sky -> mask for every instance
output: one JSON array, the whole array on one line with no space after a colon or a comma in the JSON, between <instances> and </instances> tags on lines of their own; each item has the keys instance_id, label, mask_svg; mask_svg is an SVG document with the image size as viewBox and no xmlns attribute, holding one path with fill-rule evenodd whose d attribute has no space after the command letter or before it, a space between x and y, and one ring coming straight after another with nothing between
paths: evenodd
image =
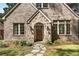
<instances>
[{"instance_id":1,"label":"sky","mask_svg":"<svg viewBox=\"0 0 79 59\"><path fill-rule=\"evenodd\" d=\"M0 13L3 13L4 12L3 8L8 6L4 3L0 3Z\"/></svg>"}]
</instances>

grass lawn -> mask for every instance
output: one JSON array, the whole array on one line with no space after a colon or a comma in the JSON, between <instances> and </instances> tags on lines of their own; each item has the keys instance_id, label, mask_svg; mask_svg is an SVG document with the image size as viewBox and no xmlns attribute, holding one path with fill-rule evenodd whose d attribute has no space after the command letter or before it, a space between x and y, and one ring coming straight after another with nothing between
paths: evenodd
<instances>
[{"instance_id":1,"label":"grass lawn","mask_svg":"<svg viewBox=\"0 0 79 59\"><path fill-rule=\"evenodd\" d=\"M31 52L32 48L32 46L26 45L25 42L27 41L6 41L0 40L0 56L23 56Z\"/></svg>"},{"instance_id":2,"label":"grass lawn","mask_svg":"<svg viewBox=\"0 0 79 59\"><path fill-rule=\"evenodd\" d=\"M79 56L79 45L74 44L70 44L68 45L55 45L57 46L51 45L46 45L47 49L47 52L46 50L45 55L50 56Z\"/></svg>"},{"instance_id":3,"label":"grass lawn","mask_svg":"<svg viewBox=\"0 0 79 59\"><path fill-rule=\"evenodd\" d=\"M16 48L17 47L13 48L8 48L10 47L6 48L0 48L0 56L19 56L17 55L21 56L25 55L29 53L30 53L30 52L32 48L33 47L24 46L26 47L22 46L24 47L20 47Z\"/></svg>"}]
</instances>

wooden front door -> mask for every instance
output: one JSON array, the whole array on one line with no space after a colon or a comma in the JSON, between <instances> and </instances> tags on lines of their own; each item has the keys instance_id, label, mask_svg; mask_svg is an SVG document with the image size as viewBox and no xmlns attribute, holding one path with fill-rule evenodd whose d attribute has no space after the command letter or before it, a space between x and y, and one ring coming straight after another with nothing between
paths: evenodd
<instances>
[{"instance_id":1,"label":"wooden front door","mask_svg":"<svg viewBox=\"0 0 79 59\"><path fill-rule=\"evenodd\" d=\"M34 41L37 42L38 41L42 41L43 39L43 37L44 27L42 23L36 23L34 27L35 29Z\"/></svg>"}]
</instances>

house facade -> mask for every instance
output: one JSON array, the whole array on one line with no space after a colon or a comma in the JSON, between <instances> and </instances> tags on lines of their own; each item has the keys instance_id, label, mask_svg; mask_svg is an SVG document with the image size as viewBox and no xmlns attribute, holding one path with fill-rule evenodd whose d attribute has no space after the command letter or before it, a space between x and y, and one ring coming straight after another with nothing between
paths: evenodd
<instances>
[{"instance_id":1,"label":"house facade","mask_svg":"<svg viewBox=\"0 0 79 59\"><path fill-rule=\"evenodd\" d=\"M33 43L36 42L42 41L43 42L52 41L50 40L54 41L55 39L66 40L78 40L78 24L79 26L78 22L79 18L78 15L74 13L70 7L66 4L62 3L63 4L59 3L25 3L21 4L17 4L2 18L5 19L4 24L4 40L25 40Z\"/></svg>"}]
</instances>

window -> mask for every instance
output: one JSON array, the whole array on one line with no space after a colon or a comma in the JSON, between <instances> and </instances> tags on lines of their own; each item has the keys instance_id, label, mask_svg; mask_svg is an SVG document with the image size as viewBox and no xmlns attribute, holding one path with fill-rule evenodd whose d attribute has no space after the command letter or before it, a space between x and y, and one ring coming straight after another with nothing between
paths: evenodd
<instances>
[{"instance_id":1,"label":"window","mask_svg":"<svg viewBox=\"0 0 79 59\"><path fill-rule=\"evenodd\" d=\"M56 34L70 34L70 21L57 21L55 19L53 26L54 26L54 30L58 33Z\"/></svg>"},{"instance_id":2,"label":"window","mask_svg":"<svg viewBox=\"0 0 79 59\"><path fill-rule=\"evenodd\" d=\"M20 34L24 34L24 24L20 24Z\"/></svg>"},{"instance_id":3,"label":"window","mask_svg":"<svg viewBox=\"0 0 79 59\"><path fill-rule=\"evenodd\" d=\"M36 7L39 8L41 8L41 3L36 3Z\"/></svg>"},{"instance_id":4,"label":"window","mask_svg":"<svg viewBox=\"0 0 79 59\"><path fill-rule=\"evenodd\" d=\"M66 34L70 34L70 24L68 23L71 23L67 21L66 26Z\"/></svg>"},{"instance_id":5,"label":"window","mask_svg":"<svg viewBox=\"0 0 79 59\"><path fill-rule=\"evenodd\" d=\"M36 7L39 8L48 8L48 3L36 3Z\"/></svg>"},{"instance_id":6,"label":"window","mask_svg":"<svg viewBox=\"0 0 79 59\"><path fill-rule=\"evenodd\" d=\"M59 24L59 34L64 34L65 33L64 30L64 24Z\"/></svg>"},{"instance_id":7,"label":"window","mask_svg":"<svg viewBox=\"0 0 79 59\"><path fill-rule=\"evenodd\" d=\"M57 34L57 24L54 24L53 27L56 34Z\"/></svg>"},{"instance_id":8,"label":"window","mask_svg":"<svg viewBox=\"0 0 79 59\"><path fill-rule=\"evenodd\" d=\"M13 26L13 34L17 35L24 34L24 23L14 23Z\"/></svg>"},{"instance_id":9,"label":"window","mask_svg":"<svg viewBox=\"0 0 79 59\"><path fill-rule=\"evenodd\" d=\"M43 7L46 8L48 7L48 3L43 3Z\"/></svg>"},{"instance_id":10,"label":"window","mask_svg":"<svg viewBox=\"0 0 79 59\"><path fill-rule=\"evenodd\" d=\"M13 32L14 34L18 34L18 24L14 24L13 27Z\"/></svg>"}]
</instances>

